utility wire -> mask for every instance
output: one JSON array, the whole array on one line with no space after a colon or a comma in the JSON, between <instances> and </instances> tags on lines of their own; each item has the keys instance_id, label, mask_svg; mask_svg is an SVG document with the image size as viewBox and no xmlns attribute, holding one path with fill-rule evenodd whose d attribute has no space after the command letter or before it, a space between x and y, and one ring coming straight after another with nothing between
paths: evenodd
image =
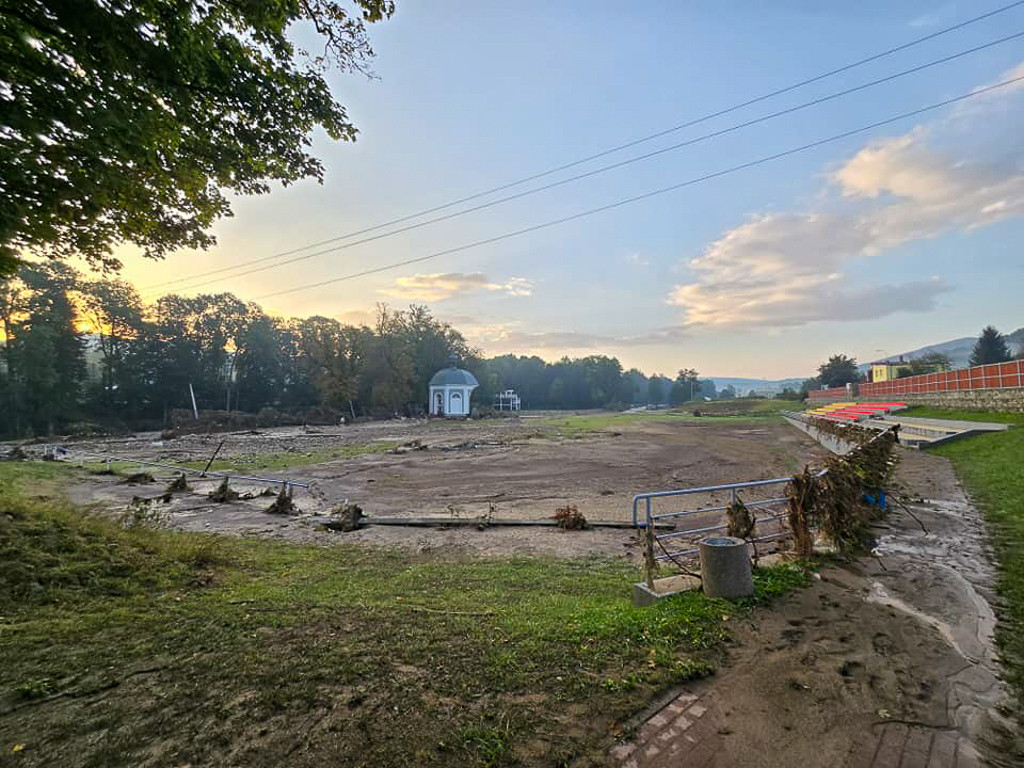
<instances>
[{"instance_id":1,"label":"utility wire","mask_svg":"<svg viewBox=\"0 0 1024 768\"><path fill-rule=\"evenodd\" d=\"M648 159L793 113L931 68L1024 36L1024 30L984 44L889 75L784 109L624 160L484 203L347 243L311 253L294 256L276 263L260 266L208 281L194 282L178 290L188 290L260 272L343 250L455 218L532 195Z\"/></svg>"},{"instance_id":2,"label":"utility wire","mask_svg":"<svg viewBox=\"0 0 1024 768\"><path fill-rule=\"evenodd\" d=\"M355 279L465 251L583 218L657 196L799 153L903 120L929 112L1006 87L1024 80L1023 75L990 86L982 87L961 95L793 148L727 168L602 206L467 244L417 257L333 278L258 296L255 300L261 300Z\"/></svg>"},{"instance_id":3,"label":"utility wire","mask_svg":"<svg viewBox=\"0 0 1024 768\"><path fill-rule=\"evenodd\" d=\"M707 121L795 90L892 55L1024 5L1024 0L1016 1L908 42L781 88L614 147L513 181L404 216L342 235L230 266L146 286L145 291L150 292L154 289L292 255L307 250L354 237L408 221L557 173Z\"/></svg>"}]
</instances>

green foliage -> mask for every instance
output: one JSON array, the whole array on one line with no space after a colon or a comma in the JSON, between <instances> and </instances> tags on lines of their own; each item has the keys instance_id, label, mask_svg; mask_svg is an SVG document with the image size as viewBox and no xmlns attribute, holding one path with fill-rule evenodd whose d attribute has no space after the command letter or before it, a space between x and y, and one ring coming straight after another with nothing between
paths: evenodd
<instances>
[{"instance_id":1,"label":"green foliage","mask_svg":"<svg viewBox=\"0 0 1024 768\"><path fill-rule=\"evenodd\" d=\"M818 367L818 375L815 380L818 385L830 388L843 386L848 383L860 381L860 374L857 367L856 359L840 354L832 356Z\"/></svg>"},{"instance_id":2,"label":"green foliage","mask_svg":"<svg viewBox=\"0 0 1024 768\"><path fill-rule=\"evenodd\" d=\"M319 316L285 319L268 316L257 304L244 302L231 294L167 295L148 306L133 287L118 280L88 279L63 264L25 266L16 278L0 283L0 327L6 339L0 371L0 433L17 436L68 431L75 422L89 421L113 429L150 429L177 424L180 412L192 412L191 387L201 410L227 412L210 416L209 423L231 424L231 412L270 410L258 423L273 424L283 416L333 422L341 417L424 414L430 378L454 357L481 382L472 399L476 408L487 409L498 391L515 388L526 407L534 409L617 409L636 403L682 402L716 395L713 382L698 379L696 371L683 371L675 384L658 374L649 379L636 369L624 372L617 358L597 355L548 363L537 357L503 356L485 360L454 327L435 318L425 306L398 311L381 304L372 327L344 325L335 319Z\"/></svg>"},{"instance_id":3,"label":"green foliage","mask_svg":"<svg viewBox=\"0 0 1024 768\"><path fill-rule=\"evenodd\" d=\"M118 262L109 254L115 244L127 240L154 258L180 247L208 247L213 241L208 226L231 211L225 194L265 194L272 180L287 184L309 177L322 179L323 165L308 152L314 129L321 128L334 140L355 140L356 132L343 107L333 100L325 76L328 68L364 72L372 55L363 24L392 15L390 0L354 0L352 13L336 0L254 0L250 2L167 0L117 2L22 0L0 8L0 78L14 95L5 99L0 164L5 213L0 218L0 274L10 275L21 252L61 258L76 254L111 267ZM294 29L307 26L323 54L312 56L294 46Z\"/></svg>"},{"instance_id":4,"label":"green foliage","mask_svg":"<svg viewBox=\"0 0 1024 768\"><path fill-rule=\"evenodd\" d=\"M1011 354L1005 338L995 327L990 325L983 329L974 346L969 361L969 365L973 366L1005 362L1011 360Z\"/></svg>"}]
</instances>

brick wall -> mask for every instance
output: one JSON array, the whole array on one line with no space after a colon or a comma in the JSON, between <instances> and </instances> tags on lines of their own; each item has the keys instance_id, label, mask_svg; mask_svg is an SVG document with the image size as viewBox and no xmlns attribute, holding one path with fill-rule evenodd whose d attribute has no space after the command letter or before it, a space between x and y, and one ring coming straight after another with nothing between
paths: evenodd
<instances>
[{"instance_id":1,"label":"brick wall","mask_svg":"<svg viewBox=\"0 0 1024 768\"><path fill-rule=\"evenodd\" d=\"M928 374L889 381L854 385L852 393L847 387L808 391L808 398L813 401L843 400L849 398L871 401L900 400L908 403L955 409L974 410L995 410L1024 413L1024 360L1014 361Z\"/></svg>"}]
</instances>

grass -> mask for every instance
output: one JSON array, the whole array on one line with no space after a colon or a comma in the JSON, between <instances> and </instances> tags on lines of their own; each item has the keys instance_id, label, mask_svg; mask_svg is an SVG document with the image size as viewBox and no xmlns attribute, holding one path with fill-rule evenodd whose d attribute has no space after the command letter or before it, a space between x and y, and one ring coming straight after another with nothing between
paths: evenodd
<instances>
[{"instance_id":1,"label":"grass","mask_svg":"<svg viewBox=\"0 0 1024 768\"><path fill-rule=\"evenodd\" d=\"M951 459L959 476L983 511L989 523L1000 571L997 587L1003 602L997 636L1009 681L1017 691L1020 702L1024 706L1024 414L960 411L915 407L904 412L909 416L1006 423L1016 425L1009 430L966 437L929 450Z\"/></svg>"},{"instance_id":2,"label":"grass","mask_svg":"<svg viewBox=\"0 0 1024 768\"><path fill-rule=\"evenodd\" d=\"M366 444L341 445L314 451L301 451L273 453L258 455L248 458L234 458L214 461L209 469L213 471L228 471L245 472L271 470L282 470L341 460L390 451L399 445L394 442L375 442ZM195 469L205 469L207 461L202 460L186 462L182 465Z\"/></svg>"},{"instance_id":3,"label":"grass","mask_svg":"<svg viewBox=\"0 0 1024 768\"><path fill-rule=\"evenodd\" d=\"M0 668L0 764L88 766L183 765L559 765L603 755L624 720L670 684L707 674L728 625L723 619L809 581L803 570L792 566L757 571L757 596L740 607L691 593L642 610L632 606L628 592L637 570L621 557L574 560L524 559L464 561L348 546L312 547L138 528L126 530L53 499L30 498L26 492L39 480L55 481L70 468L26 464L0 465Z\"/></svg>"},{"instance_id":4,"label":"grass","mask_svg":"<svg viewBox=\"0 0 1024 768\"><path fill-rule=\"evenodd\" d=\"M736 399L732 400L688 404L682 407L672 409L637 412L612 412L576 413L531 420L530 424L554 430L563 437L576 438L600 432L620 430L653 423L698 422L712 416L718 422L727 422L731 424L752 424L767 418L776 418L780 410L799 408L798 402L762 399ZM698 417L692 413L699 409L702 415Z\"/></svg>"}]
</instances>

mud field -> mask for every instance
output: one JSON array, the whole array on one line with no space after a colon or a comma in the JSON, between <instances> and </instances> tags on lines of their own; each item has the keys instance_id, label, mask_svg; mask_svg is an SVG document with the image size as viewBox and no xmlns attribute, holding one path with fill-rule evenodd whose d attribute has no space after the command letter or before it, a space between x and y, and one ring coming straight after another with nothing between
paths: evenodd
<instances>
[{"instance_id":1,"label":"mud field","mask_svg":"<svg viewBox=\"0 0 1024 768\"><path fill-rule=\"evenodd\" d=\"M367 516L490 518L527 520L551 518L557 508L572 503L591 521L629 521L632 497L639 492L787 476L824 454L813 441L773 416L747 418L693 417L667 413L621 414L587 412L583 414L546 413L467 422L411 420L358 424L345 427L285 428L161 439L158 433L67 443L69 461L86 461L87 470L68 486L71 500L123 514L133 497L152 498L151 511L172 528L285 538L294 541L344 541L403 546L418 550L461 549L480 554L545 554L571 556L593 553L631 553L638 549L633 531L603 528L574 532L538 527L456 527L448 529L371 526L346 534L323 531L321 517L347 500L360 505ZM155 479L151 484L127 484L123 476L140 470L137 464L114 463L118 475L101 474L100 455L203 467L223 440L212 470L310 483L309 489L295 488L296 514L281 516L265 512L273 498L261 496L217 505L206 498L220 478L190 478L191 491L159 499L174 472L148 467ZM254 495L268 486L232 480L233 489Z\"/></svg>"}]
</instances>

